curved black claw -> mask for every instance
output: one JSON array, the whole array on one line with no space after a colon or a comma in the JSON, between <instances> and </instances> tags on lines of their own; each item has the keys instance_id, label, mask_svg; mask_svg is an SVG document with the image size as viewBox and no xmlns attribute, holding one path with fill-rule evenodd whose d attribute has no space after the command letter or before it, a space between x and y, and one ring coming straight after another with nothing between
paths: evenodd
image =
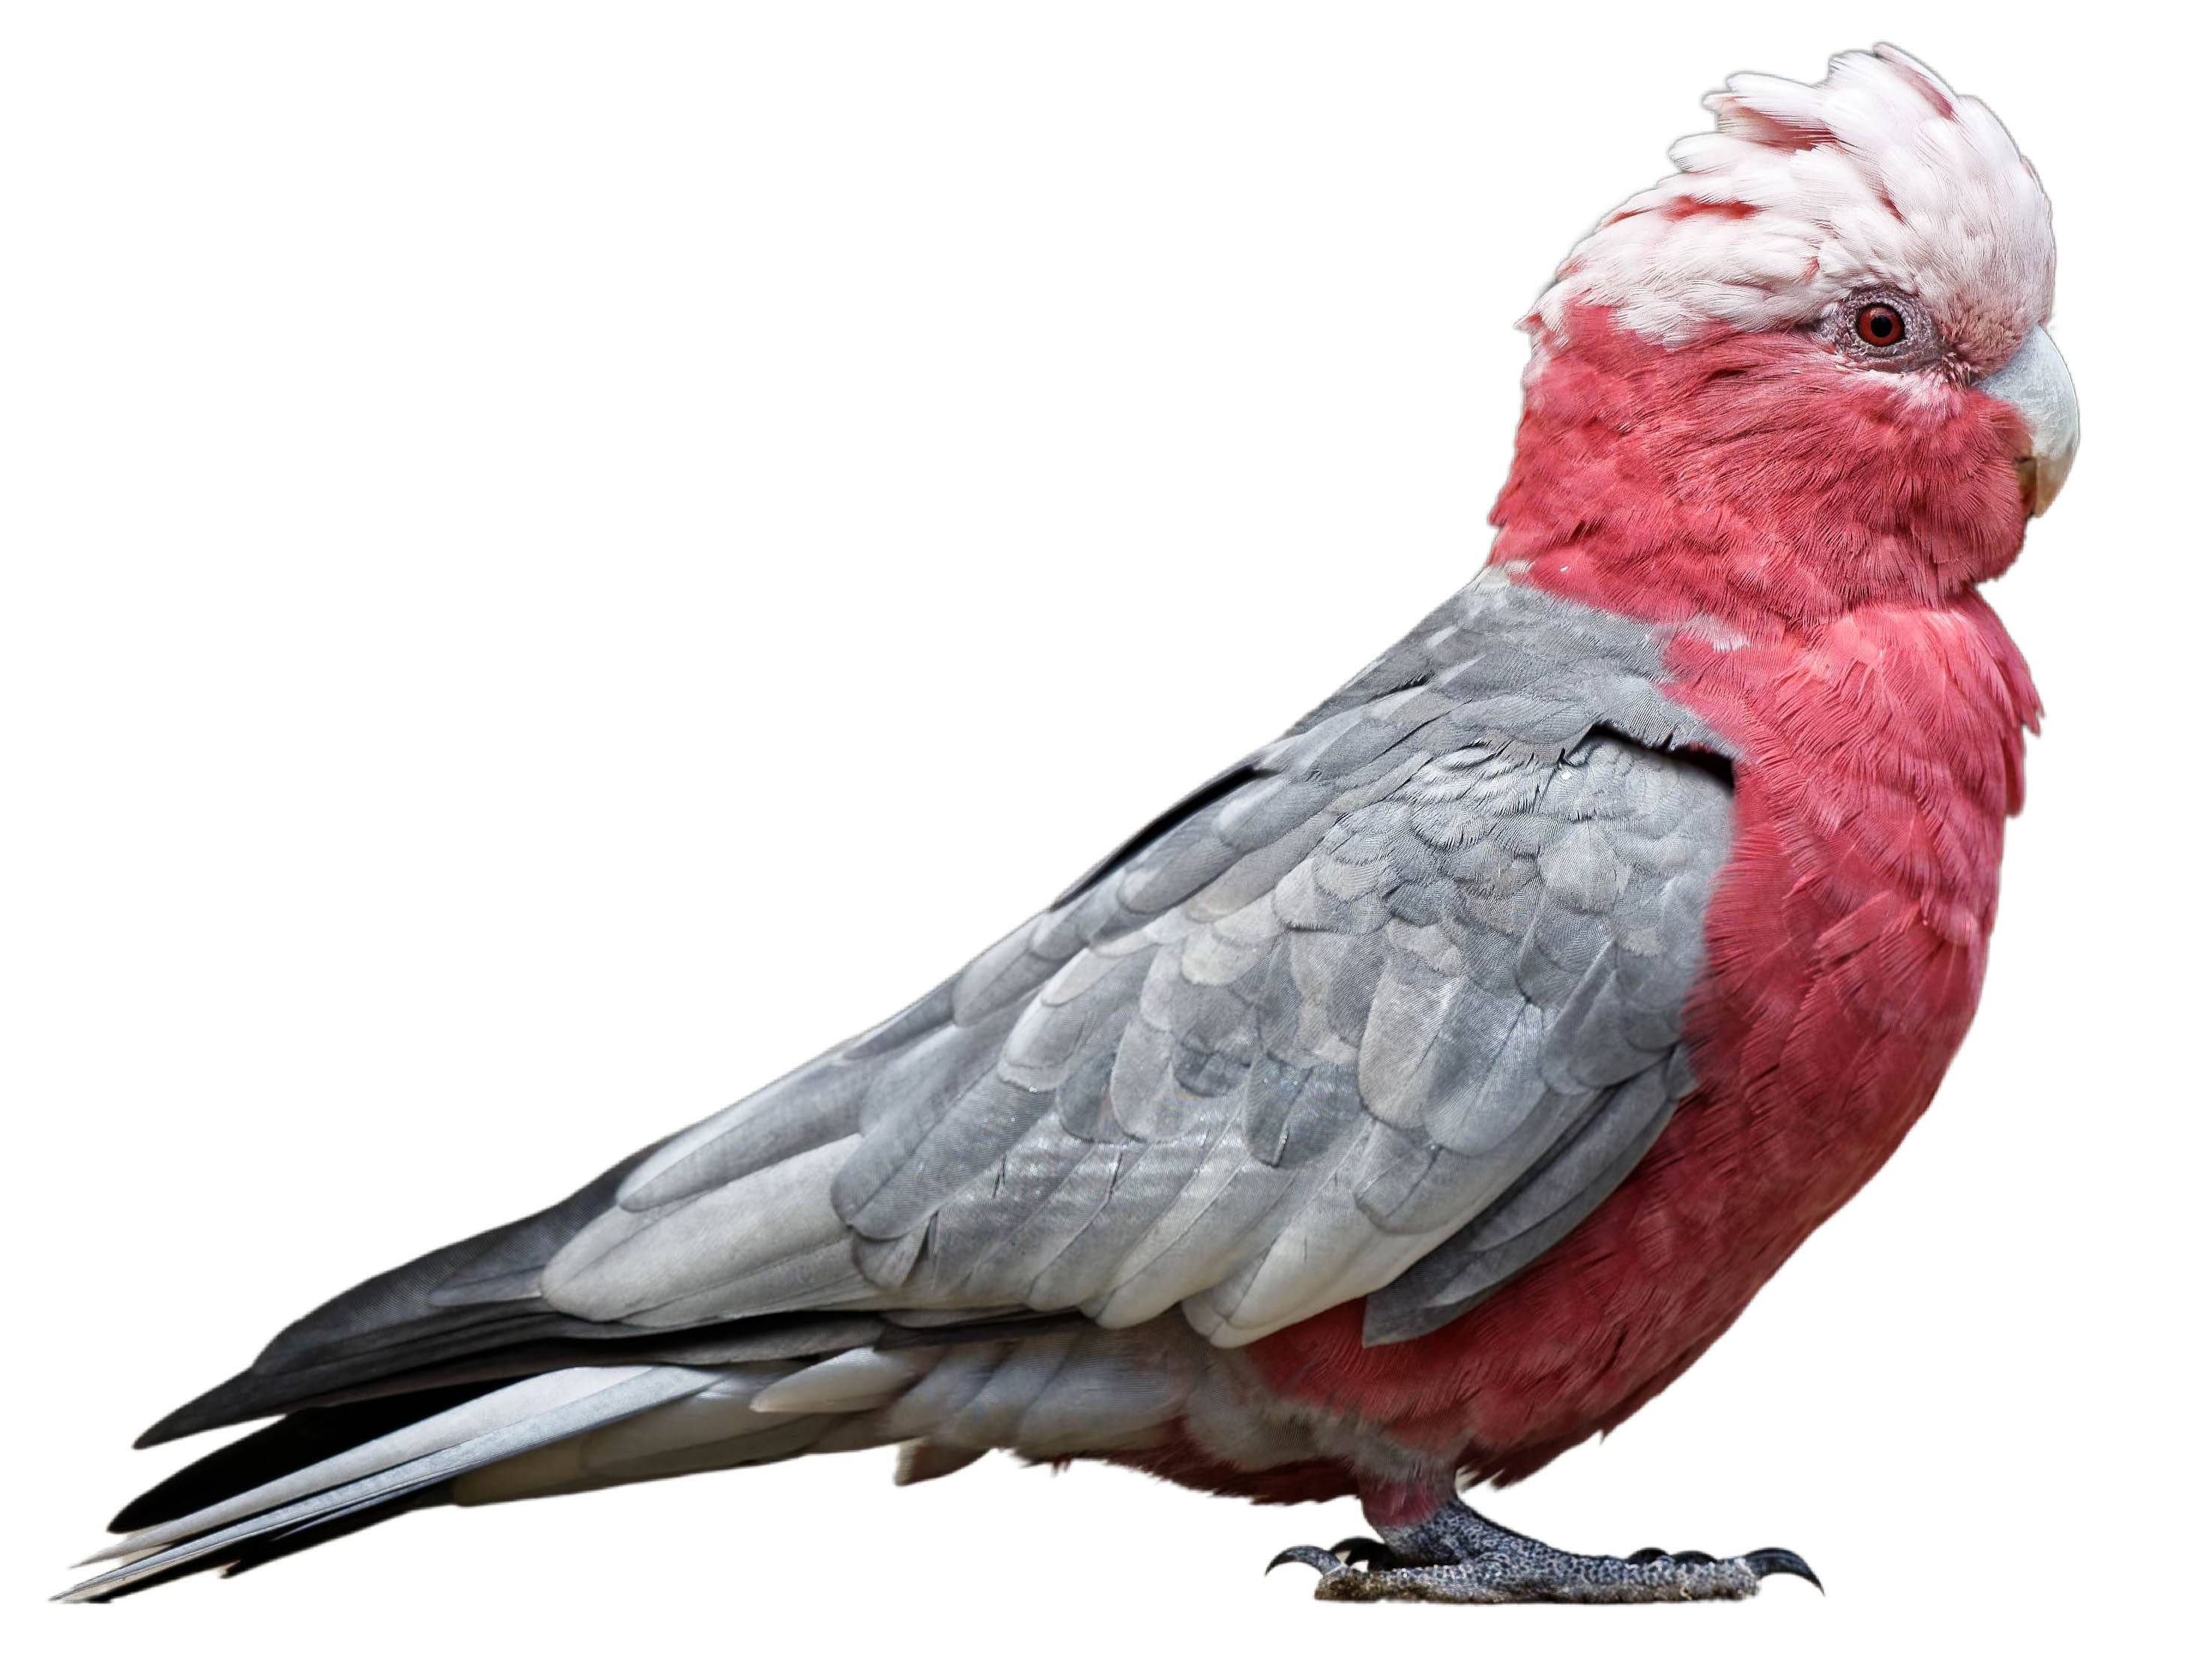
<instances>
[{"instance_id":1,"label":"curved black claw","mask_svg":"<svg viewBox=\"0 0 2212 1659\"><path fill-rule=\"evenodd\" d=\"M1395 1568L1403 1564L1395 1552L1380 1540L1355 1535L1340 1540L1331 1548L1330 1553L1342 1564L1364 1570Z\"/></svg>"},{"instance_id":2,"label":"curved black claw","mask_svg":"<svg viewBox=\"0 0 2212 1659\"><path fill-rule=\"evenodd\" d=\"M1717 1558L1704 1551L1688 1550L1674 1553L1672 1559L1685 1565L1716 1565Z\"/></svg>"},{"instance_id":3,"label":"curved black claw","mask_svg":"<svg viewBox=\"0 0 2212 1659\"><path fill-rule=\"evenodd\" d=\"M1659 1547L1646 1547L1627 1555L1622 1559L1632 1565L1648 1565L1665 1558L1668 1553Z\"/></svg>"},{"instance_id":4,"label":"curved black claw","mask_svg":"<svg viewBox=\"0 0 2212 1659\"><path fill-rule=\"evenodd\" d=\"M1750 1552L1742 1559L1759 1577L1778 1575L1796 1576L1812 1583L1825 1595L1825 1588L1817 1576L1802 1557L1790 1550L1770 1547Z\"/></svg>"},{"instance_id":5,"label":"curved black claw","mask_svg":"<svg viewBox=\"0 0 2212 1659\"><path fill-rule=\"evenodd\" d=\"M1294 1546L1283 1550L1267 1564L1265 1572L1271 1573L1278 1566L1294 1562L1309 1565L1324 1576L1344 1570L1345 1564L1336 1554L1313 1546Z\"/></svg>"}]
</instances>

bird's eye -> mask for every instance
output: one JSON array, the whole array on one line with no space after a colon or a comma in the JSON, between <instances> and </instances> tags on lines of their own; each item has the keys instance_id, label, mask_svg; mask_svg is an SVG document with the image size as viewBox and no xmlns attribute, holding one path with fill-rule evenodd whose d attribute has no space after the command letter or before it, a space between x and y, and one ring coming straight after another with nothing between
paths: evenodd
<instances>
[{"instance_id":1,"label":"bird's eye","mask_svg":"<svg viewBox=\"0 0 2212 1659\"><path fill-rule=\"evenodd\" d=\"M1905 319L1895 307L1887 304L1876 303L1864 306L1857 312L1854 325L1856 337L1867 345L1881 349L1895 347L1905 341L1906 334Z\"/></svg>"},{"instance_id":2,"label":"bird's eye","mask_svg":"<svg viewBox=\"0 0 2212 1659\"><path fill-rule=\"evenodd\" d=\"M1848 362L1859 368L1891 373L1917 370L1940 363L1945 352L1941 331L1917 299L1911 295L1887 288L1864 289L1844 297L1832 309L1822 313L1818 331Z\"/></svg>"}]
</instances>

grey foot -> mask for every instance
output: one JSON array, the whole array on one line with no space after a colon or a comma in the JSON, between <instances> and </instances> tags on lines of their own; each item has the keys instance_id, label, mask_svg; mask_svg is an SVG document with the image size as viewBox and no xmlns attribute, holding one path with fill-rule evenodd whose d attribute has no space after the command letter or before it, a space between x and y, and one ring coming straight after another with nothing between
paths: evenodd
<instances>
[{"instance_id":1,"label":"grey foot","mask_svg":"<svg viewBox=\"0 0 2212 1659\"><path fill-rule=\"evenodd\" d=\"M1413 1528L1381 1528L1382 1540L1349 1539L1328 1551L1305 1546L1285 1550L1268 1566L1298 1561L1321 1572L1316 1599L1343 1601L1400 1600L1470 1603L1538 1602L1603 1603L1744 1599L1757 1593L1761 1578L1780 1573L1802 1577L1818 1587L1820 1582L1802 1558L1785 1549L1764 1549L1723 1559L1695 1551L1641 1550L1627 1557L1579 1555L1563 1552L1497 1525L1464 1505L1453 1502Z\"/></svg>"}]
</instances>

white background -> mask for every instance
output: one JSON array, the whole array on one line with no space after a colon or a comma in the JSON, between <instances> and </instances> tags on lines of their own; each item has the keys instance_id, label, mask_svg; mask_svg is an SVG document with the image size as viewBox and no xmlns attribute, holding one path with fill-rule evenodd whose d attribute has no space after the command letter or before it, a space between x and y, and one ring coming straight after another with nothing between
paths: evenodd
<instances>
[{"instance_id":1,"label":"white background","mask_svg":"<svg viewBox=\"0 0 2212 1659\"><path fill-rule=\"evenodd\" d=\"M1104 6L497 7L58 4L12 10L0 65L5 201L4 1019L9 1171L6 1626L18 1654L757 1651L1320 1653L1414 1639L1501 1654L1936 1651L1991 1642L2179 1647L2175 1598L2203 1571L2204 754L2202 132L2173 79L2203 40L2091 39L2026 9L1911 5L1910 32L1860 8ZM1518 314L1592 218L1653 178L1722 74L1752 67L1804 78L1883 27L2010 122L2058 205L2061 341L2079 381L2087 439L2071 486L1996 593L2047 699L1980 1022L1930 1119L1687 1378L1621 1431L1486 1507L1567 1547L1797 1547L1831 1592L1780 1579L1751 1606L1613 1611L1315 1607L1307 1572L1258 1573L1275 1548L1355 1530L1355 1508L1264 1510L1090 1467L1059 1477L1002 1462L902 1493L880 1453L502 1510L418 1516L227 1585L205 1578L104 1610L40 1607L115 1505L198 1449L125 1449L145 1422L240 1365L286 1318L398 1258L533 1207L925 989L1187 787L1279 730L1455 586L1480 560L1517 405Z\"/></svg>"}]
</instances>

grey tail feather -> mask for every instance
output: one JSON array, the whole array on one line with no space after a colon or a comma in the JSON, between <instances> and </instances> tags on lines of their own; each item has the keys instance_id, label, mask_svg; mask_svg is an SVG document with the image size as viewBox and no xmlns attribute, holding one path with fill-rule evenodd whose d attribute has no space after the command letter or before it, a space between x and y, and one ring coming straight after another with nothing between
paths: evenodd
<instances>
[{"instance_id":1,"label":"grey tail feather","mask_svg":"<svg viewBox=\"0 0 2212 1659\"><path fill-rule=\"evenodd\" d=\"M450 1501L450 1482L382 1500L371 1500L349 1510L339 1510L322 1518L240 1543L230 1551L189 1559L101 1590L88 1583L53 1599L87 1605L100 1605L210 1571L227 1578L278 1559L342 1538L420 1509L436 1507Z\"/></svg>"},{"instance_id":2,"label":"grey tail feather","mask_svg":"<svg viewBox=\"0 0 2212 1659\"><path fill-rule=\"evenodd\" d=\"M487 1392L500 1383L489 1382L441 1387L349 1404L300 1410L208 1453L133 1499L108 1523L111 1532L130 1532L166 1523L374 1440Z\"/></svg>"},{"instance_id":3,"label":"grey tail feather","mask_svg":"<svg viewBox=\"0 0 2212 1659\"><path fill-rule=\"evenodd\" d=\"M714 1384L720 1373L687 1367L650 1365L619 1369L580 1368L535 1376L475 1396L230 1497L128 1537L94 1559L124 1558L123 1564L78 1584L58 1600L100 1602L203 1570L240 1571L414 1509L444 1501L453 1480L464 1474L684 1399Z\"/></svg>"},{"instance_id":4,"label":"grey tail feather","mask_svg":"<svg viewBox=\"0 0 2212 1659\"><path fill-rule=\"evenodd\" d=\"M285 1328L247 1370L174 1411L149 1429L136 1443L142 1448L327 1399L408 1372L431 1372L484 1352L527 1342L592 1340L633 1333L566 1316L547 1309L534 1293L535 1274L584 1224L612 1203L622 1181L655 1148L647 1146L563 1200L532 1215L441 1249L363 1282ZM480 1285L480 1296L456 1300L453 1293Z\"/></svg>"}]
</instances>

